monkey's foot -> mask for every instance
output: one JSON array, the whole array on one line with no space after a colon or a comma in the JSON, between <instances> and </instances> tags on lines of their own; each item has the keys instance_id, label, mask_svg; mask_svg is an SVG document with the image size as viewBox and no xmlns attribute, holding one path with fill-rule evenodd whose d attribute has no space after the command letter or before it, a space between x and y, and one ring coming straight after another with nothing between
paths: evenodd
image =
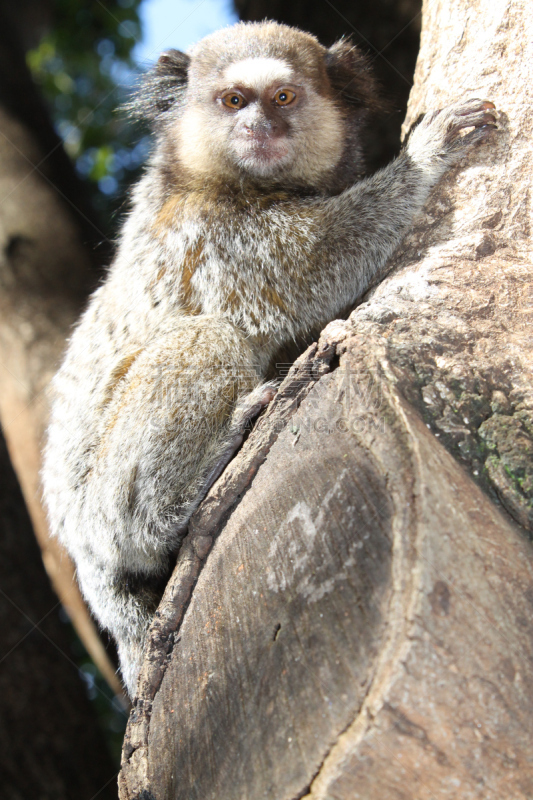
<instances>
[{"instance_id":1,"label":"monkey's foot","mask_svg":"<svg viewBox=\"0 0 533 800\"><path fill-rule=\"evenodd\" d=\"M243 433L249 425L274 398L277 392L277 386L272 382L261 386L256 389L243 399L242 403L238 406L234 414L234 423L237 430Z\"/></svg>"},{"instance_id":2,"label":"monkey's foot","mask_svg":"<svg viewBox=\"0 0 533 800\"><path fill-rule=\"evenodd\" d=\"M231 437L213 468L207 475L202 492L202 498L204 497L223 471L243 442L245 431L250 424L273 399L277 392L277 388L272 382L256 388L250 393L235 410Z\"/></svg>"}]
</instances>

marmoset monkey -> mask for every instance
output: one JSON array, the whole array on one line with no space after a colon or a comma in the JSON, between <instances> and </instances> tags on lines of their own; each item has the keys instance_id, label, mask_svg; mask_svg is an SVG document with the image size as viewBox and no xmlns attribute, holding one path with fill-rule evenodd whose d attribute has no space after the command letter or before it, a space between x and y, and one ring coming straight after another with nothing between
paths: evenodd
<instances>
[{"instance_id":1,"label":"marmoset monkey","mask_svg":"<svg viewBox=\"0 0 533 800\"><path fill-rule=\"evenodd\" d=\"M153 122L155 149L137 188L107 280L94 294L73 335L57 377L42 478L51 527L74 559L81 588L98 620L117 640L123 678L133 696L146 635L191 515L240 442L245 425L272 396L274 388L265 380L276 350L330 321L361 295L395 249L441 175L495 126L494 105L474 98L424 116L396 161L362 181L361 131L377 94L365 57L345 40L325 49L313 36L285 26L267 22L235 25L207 37L184 54L174 50L163 54L139 91L132 111Z\"/></svg>"}]
</instances>

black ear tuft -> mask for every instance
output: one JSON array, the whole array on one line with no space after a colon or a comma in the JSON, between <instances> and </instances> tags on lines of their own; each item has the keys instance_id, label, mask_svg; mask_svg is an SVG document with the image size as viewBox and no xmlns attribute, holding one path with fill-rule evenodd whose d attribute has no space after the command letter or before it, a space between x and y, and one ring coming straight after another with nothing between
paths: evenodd
<instances>
[{"instance_id":1,"label":"black ear tuft","mask_svg":"<svg viewBox=\"0 0 533 800\"><path fill-rule=\"evenodd\" d=\"M334 93L346 102L349 106L374 111L382 110L384 105L379 94L379 88L371 67L369 58L353 45L349 39L343 38L334 44L326 51L325 58L326 68Z\"/></svg>"},{"instance_id":2,"label":"black ear tuft","mask_svg":"<svg viewBox=\"0 0 533 800\"><path fill-rule=\"evenodd\" d=\"M155 65L148 72L142 76L136 89L131 99L124 107L127 112L136 119L146 120L156 122L175 104L180 101L183 96L187 82L190 57L180 51L172 49L162 54Z\"/></svg>"}]
</instances>

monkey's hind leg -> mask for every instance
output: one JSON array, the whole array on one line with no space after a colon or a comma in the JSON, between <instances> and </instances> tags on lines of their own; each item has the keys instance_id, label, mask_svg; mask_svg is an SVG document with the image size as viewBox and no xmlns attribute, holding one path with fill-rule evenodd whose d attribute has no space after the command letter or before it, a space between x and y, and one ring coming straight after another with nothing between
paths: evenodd
<instances>
[{"instance_id":1,"label":"monkey's hind leg","mask_svg":"<svg viewBox=\"0 0 533 800\"><path fill-rule=\"evenodd\" d=\"M101 623L111 631L118 642L122 671L131 694L141 663L145 635L192 514L241 442L246 425L273 396L274 386L263 383L261 370L244 335L225 318L201 316L176 320L170 330L152 341L122 368L116 370L117 379L109 388L110 399L102 409L101 433L92 468L86 477L83 524L97 533L103 573L97 587L94 575L80 573L82 587Z\"/></svg>"}]
</instances>

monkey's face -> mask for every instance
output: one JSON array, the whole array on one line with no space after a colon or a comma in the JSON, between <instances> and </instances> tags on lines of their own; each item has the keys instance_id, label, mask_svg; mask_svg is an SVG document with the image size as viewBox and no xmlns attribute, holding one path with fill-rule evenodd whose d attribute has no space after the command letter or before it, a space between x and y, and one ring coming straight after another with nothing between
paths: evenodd
<instances>
[{"instance_id":1,"label":"monkey's face","mask_svg":"<svg viewBox=\"0 0 533 800\"><path fill-rule=\"evenodd\" d=\"M271 58L251 58L236 63L227 68L213 95L215 111L225 135L225 143L229 160L245 171L262 176L267 176L287 168L294 159L294 140L293 129L307 100L305 86L293 73L289 66L280 60Z\"/></svg>"},{"instance_id":2,"label":"monkey's face","mask_svg":"<svg viewBox=\"0 0 533 800\"><path fill-rule=\"evenodd\" d=\"M259 56L237 60L211 76L207 83L195 80L194 64L189 83L186 106L178 127L178 152L181 163L190 172L202 177L238 178L244 174L254 178L316 186L324 175L333 171L342 156L344 140L344 121L333 100L318 91L310 79L284 59Z\"/></svg>"},{"instance_id":3,"label":"monkey's face","mask_svg":"<svg viewBox=\"0 0 533 800\"><path fill-rule=\"evenodd\" d=\"M331 190L351 184L360 173L362 162L359 134L367 113L375 101L376 91L365 57L345 39L326 49L311 35L287 26L265 21L261 23L241 23L208 36L186 54L173 50L163 54L131 107L136 115L153 120L161 132L166 167L174 165L176 173L205 184L213 181L231 184L247 177L264 183Z\"/></svg>"}]
</instances>

